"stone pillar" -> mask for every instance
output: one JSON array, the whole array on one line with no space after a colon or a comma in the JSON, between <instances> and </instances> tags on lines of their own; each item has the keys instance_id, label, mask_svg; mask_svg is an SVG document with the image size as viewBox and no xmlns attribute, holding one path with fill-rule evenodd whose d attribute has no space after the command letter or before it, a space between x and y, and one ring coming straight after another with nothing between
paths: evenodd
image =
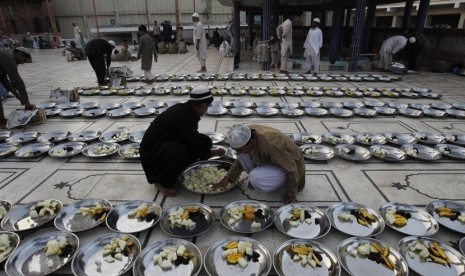
<instances>
[{"instance_id":1,"label":"stone pillar","mask_svg":"<svg viewBox=\"0 0 465 276\"><path fill-rule=\"evenodd\" d=\"M354 28L352 37L351 54L349 69L350 72L354 72L358 71L358 64L361 47L361 43L363 30L363 26L365 11L367 4L367 0L356 0L356 14L354 24Z\"/></svg>"},{"instance_id":2,"label":"stone pillar","mask_svg":"<svg viewBox=\"0 0 465 276\"><path fill-rule=\"evenodd\" d=\"M331 31L330 52L330 60L331 64L334 64L337 60L338 59L337 52L339 50L341 33L342 27L342 21L343 9L341 4L336 2L336 6L333 12L332 26Z\"/></svg>"},{"instance_id":3,"label":"stone pillar","mask_svg":"<svg viewBox=\"0 0 465 276\"><path fill-rule=\"evenodd\" d=\"M413 0L406 0L405 6L404 8L404 12L402 24L402 29L404 33L410 28L411 24L411 16L413 8Z\"/></svg>"},{"instance_id":4,"label":"stone pillar","mask_svg":"<svg viewBox=\"0 0 465 276\"><path fill-rule=\"evenodd\" d=\"M271 20L272 4L272 0L265 0L263 1L262 20L262 40L264 41L268 41L270 40L271 32ZM261 65L263 65L262 69L266 71L270 70L270 60L269 60L271 57L269 56L268 60Z\"/></svg>"},{"instance_id":5,"label":"stone pillar","mask_svg":"<svg viewBox=\"0 0 465 276\"><path fill-rule=\"evenodd\" d=\"M250 42L251 36L252 38L253 29L254 19L254 15L253 13L249 13L248 16L248 36L246 38L247 42L246 40L247 51L249 48Z\"/></svg>"},{"instance_id":6,"label":"stone pillar","mask_svg":"<svg viewBox=\"0 0 465 276\"><path fill-rule=\"evenodd\" d=\"M350 27L351 18L352 14L351 15L352 9L352 7L348 7L346 11L346 18L345 25L346 29L348 27Z\"/></svg>"},{"instance_id":7,"label":"stone pillar","mask_svg":"<svg viewBox=\"0 0 465 276\"><path fill-rule=\"evenodd\" d=\"M465 28L465 13L461 13L461 14L457 28L460 29L461 29Z\"/></svg>"},{"instance_id":8,"label":"stone pillar","mask_svg":"<svg viewBox=\"0 0 465 276\"><path fill-rule=\"evenodd\" d=\"M233 35L234 43L234 51L235 55L234 64L237 65L240 61L240 13L240 9L239 2L234 1L233 4L233 31L234 37Z\"/></svg>"},{"instance_id":9,"label":"stone pillar","mask_svg":"<svg viewBox=\"0 0 465 276\"><path fill-rule=\"evenodd\" d=\"M423 33L426 22L427 17L428 15L430 0L420 0L420 2L417 17L415 28L415 32L418 33Z\"/></svg>"},{"instance_id":10,"label":"stone pillar","mask_svg":"<svg viewBox=\"0 0 465 276\"><path fill-rule=\"evenodd\" d=\"M272 6L272 28L271 32L272 36L277 37L276 30L276 29L279 25L279 2L277 1L273 1Z\"/></svg>"},{"instance_id":11,"label":"stone pillar","mask_svg":"<svg viewBox=\"0 0 465 276\"><path fill-rule=\"evenodd\" d=\"M369 51L371 39L371 35L373 27L376 11L376 6L377 6L375 1L370 1L368 4L367 14L365 20L364 28L363 30L362 47L361 51L365 53Z\"/></svg>"}]
</instances>

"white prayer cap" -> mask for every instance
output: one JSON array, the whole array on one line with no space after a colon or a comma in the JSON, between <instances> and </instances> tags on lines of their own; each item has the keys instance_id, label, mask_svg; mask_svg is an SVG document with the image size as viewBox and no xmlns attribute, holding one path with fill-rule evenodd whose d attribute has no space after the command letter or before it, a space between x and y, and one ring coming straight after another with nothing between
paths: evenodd
<instances>
[{"instance_id":1,"label":"white prayer cap","mask_svg":"<svg viewBox=\"0 0 465 276\"><path fill-rule=\"evenodd\" d=\"M226 136L227 141L231 147L236 149L242 147L248 143L251 137L251 129L247 126L243 124L235 124L230 127Z\"/></svg>"},{"instance_id":2,"label":"white prayer cap","mask_svg":"<svg viewBox=\"0 0 465 276\"><path fill-rule=\"evenodd\" d=\"M114 49L116 46L116 45L114 41L113 40L109 40L108 43L112 45Z\"/></svg>"},{"instance_id":3,"label":"white prayer cap","mask_svg":"<svg viewBox=\"0 0 465 276\"><path fill-rule=\"evenodd\" d=\"M314 18L313 21L319 24L320 24L320 19L318 18Z\"/></svg>"},{"instance_id":4,"label":"white prayer cap","mask_svg":"<svg viewBox=\"0 0 465 276\"><path fill-rule=\"evenodd\" d=\"M198 101L207 99L213 97L211 92L209 88L208 87L204 85L202 85L194 87L190 93L190 101Z\"/></svg>"},{"instance_id":5,"label":"white prayer cap","mask_svg":"<svg viewBox=\"0 0 465 276\"><path fill-rule=\"evenodd\" d=\"M192 14L192 17L199 18L200 17L198 13L196 12Z\"/></svg>"},{"instance_id":6,"label":"white prayer cap","mask_svg":"<svg viewBox=\"0 0 465 276\"><path fill-rule=\"evenodd\" d=\"M408 41L412 44L414 44L416 42L416 38L414 37L410 37Z\"/></svg>"}]
</instances>

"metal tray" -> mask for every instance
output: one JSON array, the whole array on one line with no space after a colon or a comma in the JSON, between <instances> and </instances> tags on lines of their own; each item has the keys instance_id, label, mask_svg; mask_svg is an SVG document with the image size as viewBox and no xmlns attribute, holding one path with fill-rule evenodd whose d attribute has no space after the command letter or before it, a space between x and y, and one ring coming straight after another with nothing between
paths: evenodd
<instances>
[{"instance_id":1,"label":"metal tray","mask_svg":"<svg viewBox=\"0 0 465 276\"><path fill-rule=\"evenodd\" d=\"M317 97L322 96L326 94L324 91L318 90L307 90L306 94L310 96L312 96Z\"/></svg>"},{"instance_id":2,"label":"metal tray","mask_svg":"<svg viewBox=\"0 0 465 276\"><path fill-rule=\"evenodd\" d=\"M398 113L404 116L415 118L421 117L423 114L424 113L420 110L407 108L408 109L398 109Z\"/></svg>"},{"instance_id":3,"label":"metal tray","mask_svg":"<svg viewBox=\"0 0 465 276\"><path fill-rule=\"evenodd\" d=\"M460 146L449 144L438 144L434 146L442 155L451 159L465 160L465 148Z\"/></svg>"},{"instance_id":4,"label":"metal tray","mask_svg":"<svg viewBox=\"0 0 465 276\"><path fill-rule=\"evenodd\" d=\"M151 100L149 101L144 103L144 106L148 108L154 108L156 109L161 108L166 106L165 102L156 100Z\"/></svg>"},{"instance_id":5,"label":"metal tray","mask_svg":"<svg viewBox=\"0 0 465 276\"><path fill-rule=\"evenodd\" d=\"M327 109L315 107L316 108L310 107L309 108L305 108L305 113L311 116L318 117L324 116L329 114L329 111Z\"/></svg>"},{"instance_id":6,"label":"metal tray","mask_svg":"<svg viewBox=\"0 0 465 276\"><path fill-rule=\"evenodd\" d=\"M99 236L84 247L81 247L76 253L72 261L71 268L74 275L86 276L95 275L100 275L104 276L111 275L115 276L124 274L131 269L141 250L141 246L138 239L130 234L109 233ZM131 248L132 252L127 256L123 256L122 261L117 260L111 263L106 262L102 254L104 246L111 243L114 238L123 238L124 236L128 236L129 240L133 242L133 246Z\"/></svg>"},{"instance_id":7,"label":"metal tray","mask_svg":"<svg viewBox=\"0 0 465 276\"><path fill-rule=\"evenodd\" d=\"M34 207L39 201L29 203L22 205L17 206L9 211L1 221L1 228L7 231L17 232L22 231L28 230L40 227L45 224L53 220L58 212L62 209L62 204L59 200L51 199L52 202L56 202L58 205L54 215L47 214L33 219L29 216L30 208Z\"/></svg>"},{"instance_id":8,"label":"metal tray","mask_svg":"<svg viewBox=\"0 0 465 276\"><path fill-rule=\"evenodd\" d=\"M80 154L82 151L87 145L86 143L82 142L66 142L68 143L61 144L56 146L50 150L49 150L48 154L53 157L71 157Z\"/></svg>"},{"instance_id":9,"label":"metal tray","mask_svg":"<svg viewBox=\"0 0 465 276\"><path fill-rule=\"evenodd\" d=\"M422 110L424 115L429 117L438 118L442 118L447 116L447 112L442 110L432 109L432 108L430 109L426 109Z\"/></svg>"},{"instance_id":10,"label":"metal tray","mask_svg":"<svg viewBox=\"0 0 465 276\"><path fill-rule=\"evenodd\" d=\"M232 108L230 111L233 116L240 117L245 117L251 115L253 112L253 110L248 108L237 107L239 108Z\"/></svg>"},{"instance_id":11,"label":"metal tray","mask_svg":"<svg viewBox=\"0 0 465 276\"><path fill-rule=\"evenodd\" d=\"M89 145L85 148L84 148L82 152L85 156L92 157L106 157L114 154L119 151L120 147L120 145L116 143L110 142L99 142L101 143L96 143ZM99 147L100 148L104 146L108 146L110 151L106 152L98 152Z\"/></svg>"},{"instance_id":12,"label":"metal tray","mask_svg":"<svg viewBox=\"0 0 465 276\"><path fill-rule=\"evenodd\" d=\"M456 132L443 132L445 139L448 143L456 144L457 145L465 145L465 135L464 133Z\"/></svg>"},{"instance_id":13,"label":"metal tray","mask_svg":"<svg viewBox=\"0 0 465 276\"><path fill-rule=\"evenodd\" d=\"M245 101L239 100L237 101L233 101L233 106L236 108L250 108L254 106L254 103L249 101Z\"/></svg>"},{"instance_id":14,"label":"metal tray","mask_svg":"<svg viewBox=\"0 0 465 276\"><path fill-rule=\"evenodd\" d=\"M111 89L106 89L104 90L100 90L99 95L104 96L108 96L115 95L117 91L118 90L113 89L109 90Z\"/></svg>"},{"instance_id":15,"label":"metal tray","mask_svg":"<svg viewBox=\"0 0 465 276\"><path fill-rule=\"evenodd\" d=\"M155 108L149 107L140 107L142 108L138 108L132 111L134 115L134 116L139 117L146 117L150 116L155 115L157 114L157 110Z\"/></svg>"},{"instance_id":16,"label":"metal tray","mask_svg":"<svg viewBox=\"0 0 465 276\"><path fill-rule=\"evenodd\" d=\"M323 211L318 208L306 203L294 203L281 206L274 214L274 224L276 228L286 235L295 238L308 240L311 239L316 239L320 238L324 236L329 232L331 227L331 223L329 219ZM290 221L289 217L297 207L299 212L306 211L311 215L311 225L304 221L300 221L297 227L290 225L289 221Z\"/></svg>"},{"instance_id":17,"label":"metal tray","mask_svg":"<svg viewBox=\"0 0 465 276\"><path fill-rule=\"evenodd\" d=\"M5 215L9 212L12 206L11 202L10 202L6 200L0 200L0 206L1 206L6 209L5 210L6 212L1 217L0 215L0 220L2 220ZM1 260L0 262L1 264Z\"/></svg>"},{"instance_id":18,"label":"metal tray","mask_svg":"<svg viewBox=\"0 0 465 276\"><path fill-rule=\"evenodd\" d=\"M403 102L393 101L388 103L388 106L396 109L405 109L409 108L409 104Z\"/></svg>"},{"instance_id":19,"label":"metal tray","mask_svg":"<svg viewBox=\"0 0 465 276\"><path fill-rule=\"evenodd\" d=\"M384 91L383 90L382 95L389 98L397 98L402 96L404 94L398 93L400 92L390 91Z\"/></svg>"},{"instance_id":20,"label":"metal tray","mask_svg":"<svg viewBox=\"0 0 465 276\"><path fill-rule=\"evenodd\" d=\"M234 232L241 233L247 233L247 234L260 232L268 228L273 222L273 212L271 208L263 202L252 200L241 200L237 201L231 202L222 208L220 214L220 221L223 226L230 230ZM234 207L244 206L246 205L250 205L256 210L261 209L263 217L257 217L253 220L245 219L243 218L230 223L230 215L228 214L228 210ZM261 224L261 227L256 227L254 228L251 226L253 222L257 222Z\"/></svg>"},{"instance_id":21,"label":"metal tray","mask_svg":"<svg viewBox=\"0 0 465 276\"><path fill-rule=\"evenodd\" d=\"M287 117L294 118L302 116L304 113L304 111L300 109L294 108L283 108L285 109L281 109L281 113L285 116Z\"/></svg>"},{"instance_id":22,"label":"metal tray","mask_svg":"<svg viewBox=\"0 0 465 276\"><path fill-rule=\"evenodd\" d=\"M369 146L377 144L385 144L386 142L386 138L383 134L371 133L357 133L355 136L355 141L358 143L365 145L369 145Z\"/></svg>"},{"instance_id":23,"label":"metal tray","mask_svg":"<svg viewBox=\"0 0 465 276\"><path fill-rule=\"evenodd\" d=\"M1 143L0 146L0 158L4 158L9 156L15 152L20 148L20 146L19 144L9 143Z\"/></svg>"},{"instance_id":24,"label":"metal tray","mask_svg":"<svg viewBox=\"0 0 465 276\"><path fill-rule=\"evenodd\" d=\"M7 275L33 275L37 276L50 274L58 270L67 264L74 256L79 247L79 240L77 236L71 233L59 231L52 231L24 241L21 244L10 256L5 265L5 271ZM72 249L69 256L63 257L56 255L46 256L44 249L46 246L48 241L60 239L65 237ZM48 260L52 260L53 266L49 267L47 263Z\"/></svg>"},{"instance_id":25,"label":"metal tray","mask_svg":"<svg viewBox=\"0 0 465 276\"><path fill-rule=\"evenodd\" d=\"M435 161L441 159L442 155L439 151L430 147L418 144L405 144L401 146L401 150L403 150L409 157L420 160L427 161Z\"/></svg>"},{"instance_id":26,"label":"metal tray","mask_svg":"<svg viewBox=\"0 0 465 276\"><path fill-rule=\"evenodd\" d=\"M300 106L299 105L298 103L286 102L278 102L278 106L282 109L296 109Z\"/></svg>"},{"instance_id":27,"label":"metal tray","mask_svg":"<svg viewBox=\"0 0 465 276\"><path fill-rule=\"evenodd\" d=\"M223 142L225 138L225 135L221 133L217 132L204 132L203 134L207 135L208 136L212 139L212 143L215 144Z\"/></svg>"},{"instance_id":28,"label":"metal tray","mask_svg":"<svg viewBox=\"0 0 465 276\"><path fill-rule=\"evenodd\" d=\"M77 107L78 109L82 109L86 110L99 108L99 103L97 102L82 102L84 103L80 103Z\"/></svg>"},{"instance_id":29,"label":"metal tray","mask_svg":"<svg viewBox=\"0 0 465 276\"><path fill-rule=\"evenodd\" d=\"M389 107L373 107L373 108L377 113L379 115L393 115L397 113L397 110L393 108Z\"/></svg>"},{"instance_id":30,"label":"metal tray","mask_svg":"<svg viewBox=\"0 0 465 276\"><path fill-rule=\"evenodd\" d=\"M59 109L66 110L70 109L74 109L78 107L79 103L77 102L70 102L68 103L61 103L56 105L56 108Z\"/></svg>"},{"instance_id":31,"label":"metal tray","mask_svg":"<svg viewBox=\"0 0 465 276\"><path fill-rule=\"evenodd\" d=\"M140 143L141 142L146 131L147 130L140 130L135 132L134 132L129 136L129 140L136 143Z\"/></svg>"},{"instance_id":32,"label":"metal tray","mask_svg":"<svg viewBox=\"0 0 465 276\"><path fill-rule=\"evenodd\" d=\"M166 88L161 87L159 88L152 89L152 94L157 95L165 95L170 94L171 90L172 89Z\"/></svg>"},{"instance_id":33,"label":"metal tray","mask_svg":"<svg viewBox=\"0 0 465 276\"><path fill-rule=\"evenodd\" d=\"M36 104L36 108L41 109L50 109L55 108L56 104L57 106L56 102L42 102L38 104Z\"/></svg>"},{"instance_id":34,"label":"metal tray","mask_svg":"<svg viewBox=\"0 0 465 276\"><path fill-rule=\"evenodd\" d=\"M252 89L248 91L248 94L251 96L262 96L266 94L267 93L263 90L256 89Z\"/></svg>"},{"instance_id":35,"label":"metal tray","mask_svg":"<svg viewBox=\"0 0 465 276\"><path fill-rule=\"evenodd\" d=\"M87 207L85 208L95 207L98 203L104 208L107 214L112 208L112 204L108 201L104 199L96 198L89 198L74 202L62 208L55 218L54 223L55 227L60 230L64 231L75 232L80 232L88 230L98 226L99 225L104 222L104 220L96 219L90 216L84 216L79 212L81 207Z\"/></svg>"},{"instance_id":36,"label":"metal tray","mask_svg":"<svg viewBox=\"0 0 465 276\"><path fill-rule=\"evenodd\" d=\"M436 109L443 110L452 109L453 107L453 105L452 104L436 101L435 101L431 103L431 107Z\"/></svg>"},{"instance_id":37,"label":"metal tray","mask_svg":"<svg viewBox=\"0 0 465 276\"><path fill-rule=\"evenodd\" d=\"M105 102L100 104L100 108L106 110L111 110L115 109L120 108L121 105L119 103Z\"/></svg>"},{"instance_id":38,"label":"metal tray","mask_svg":"<svg viewBox=\"0 0 465 276\"><path fill-rule=\"evenodd\" d=\"M390 132L385 132L384 135L389 143L397 145L409 144L413 144L417 143L418 139L418 138L413 135L408 133Z\"/></svg>"},{"instance_id":39,"label":"metal tray","mask_svg":"<svg viewBox=\"0 0 465 276\"><path fill-rule=\"evenodd\" d=\"M307 159L317 161L324 161L332 159L335 155L335 151L330 147L324 145L316 144L305 144L299 147L305 159Z\"/></svg>"},{"instance_id":40,"label":"metal tray","mask_svg":"<svg viewBox=\"0 0 465 276\"><path fill-rule=\"evenodd\" d=\"M452 107L459 110L465 110L465 103L457 102L455 103L454 104L453 102Z\"/></svg>"},{"instance_id":41,"label":"metal tray","mask_svg":"<svg viewBox=\"0 0 465 276\"><path fill-rule=\"evenodd\" d=\"M139 88L141 89L137 89L133 90L133 94L137 96L147 96L151 94L152 93L152 89L148 88Z\"/></svg>"},{"instance_id":42,"label":"metal tray","mask_svg":"<svg viewBox=\"0 0 465 276\"><path fill-rule=\"evenodd\" d=\"M106 115L113 118L119 118L127 116L131 114L132 110L128 108L117 108L119 109L115 109L108 111L107 111Z\"/></svg>"},{"instance_id":43,"label":"metal tray","mask_svg":"<svg viewBox=\"0 0 465 276\"><path fill-rule=\"evenodd\" d=\"M386 103L378 100L364 100L365 106L368 107L373 107L371 108L379 107L383 107L387 104Z\"/></svg>"},{"instance_id":44,"label":"metal tray","mask_svg":"<svg viewBox=\"0 0 465 276\"><path fill-rule=\"evenodd\" d=\"M259 107L255 109L257 110L256 111L259 116L261 116L268 117L273 116L279 113L279 110L277 108L267 107Z\"/></svg>"},{"instance_id":45,"label":"metal tray","mask_svg":"<svg viewBox=\"0 0 465 276\"><path fill-rule=\"evenodd\" d=\"M346 118L352 117L354 115L354 111L348 109L340 108L330 108L329 110L330 114L331 114L337 117Z\"/></svg>"},{"instance_id":46,"label":"metal tray","mask_svg":"<svg viewBox=\"0 0 465 276\"><path fill-rule=\"evenodd\" d=\"M98 89L92 89L88 90L79 90L79 94L85 96L94 96L99 94L104 91L102 91Z\"/></svg>"},{"instance_id":47,"label":"metal tray","mask_svg":"<svg viewBox=\"0 0 465 276\"><path fill-rule=\"evenodd\" d=\"M320 135L309 133L305 133L299 132L301 133L293 133L291 136L295 144L296 143L297 145L310 144L319 144L322 142L322 138Z\"/></svg>"},{"instance_id":48,"label":"metal tray","mask_svg":"<svg viewBox=\"0 0 465 276\"><path fill-rule=\"evenodd\" d=\"M96 109L92 109L84 111L81 115L82 117L89 118L97 118L105 116L107 112L107 109L104 109L98 108Z\"/></svg>"},{"instance_id":49,"label":"metal tray","mask_svg":"<svg viewBox=\"0 0 465 276\"><path fill-rule=\"evenodd\" d=\"M335 132L327 132L322 135L322 137L323 141L330 144L334 145L341 144L353 144L355 141L354 137L351 135L343 133Z\"/></svg>"},{"instance_id":50,"label":"metal tray","mask_svg":"<svg viewBox=\"0 0 465 276\"><path fill-rule=\"evenodd\" d=\"M409 214L412 216L407 220L407 224L403 226L396 226L390 223L385 219L386 225L397 231L398 231L407 235L418 236L430 236L435 234L439 230L439 226L437 221L429 213L424 210L411 205L399 203L386 203L379 208L382 217L386 219L386 213L390 210L401 211Z\"/></svg>"},{"instance_id":51,"label":"metal tray","mask_svg":"<svg viewBox=\"0 0 465 276\"><path fill-rule=\"evenodd\" d=\"M345 96L345 93L341 91L328 90L330 91L326 91L326 95L330 97L341 97Z\"/></svg>"},{"instance_id":52,"label":"metal tray","mask_svg":"<svg viewBox=\"0 0 465 276\"><path fill-rule=\"evenodd\" d=\"M164 212L163 213L160 219L160 228L168 235L181 238L185 238L197 236L202 234L209 230L212 226L215 219L215 215L212 209L208 206L204 204L200 203L193 203L183 203L177 204ZM191 229L187 228L184 226L180 227L176 226L171 226L168 219L171 213L177 211L181 207L200 207L200 213L204 216L202 216L196 220L196 226Z\"/></svg>"},{"instance_id":53,"label":"metal tray","mask_svg":"<svg viewBox=\"0 0 465 276\"><path fill-rule=\"evenodd\" d=\"M453 109L449 109L447 110L446 111L446 112L449 116L462 119L465 118L465 111L463 110Z\"/></svg>"},{"instance_id":54,"label":"metal tray","mask_svg":"<svg viewBox=\"0 0 465 276\"><path fill-rule=\"evenodd\" d=\"M221 101L217 100L212 102L212 106L217 106L226 107L224 108L230 107L232 106L232 102L230 101L225 101L227 100Z\"/></svg>"},{"instance_id":55,"label":"metal tray","mask_svg":"<svg viewBox=\"0 0 465 276\"><path fill-rule=\"evenodd\" d=\"M129 133L129 129L124 127L118 129L105 132L100 135L99 139L101 142L116 143L123 142L127 140L131 134Z\"/></svg>"},{"instance_id":56,"label":"metal tray","mask_svg":"<svg viewBox=\"0 0 465 276\"><path fill-rule=\"evenodd\" d=\"M207 114L211 116L217 116L224 115L228 113L228 109L224 107L220 106L210 106L207 111Z\"/></svg>"},{"instance_id":57,"label":"metal tray","mask_svg":"<svg viewBox=\"0 0 465 276\"><path fill-rule=\"evenodd\" d=\"M430 109L431 107L431 105L430 104L420 103L410 103L409 105L411 109L415 109L419 110Z\"/></svg>"},{"instance_id":58,"label":"metal tray","mask_svg":"<svg viewBox=\"0 0 465 276\"><path fill-rule=\"evenodd\" d=\"M322 107L329 109L332 108L342 108L343 106L343 104L338 102L327 101L323 101L325 102L322 102Z\"/></svg>"},{"instance_id":59,"label":"metal tray","mask_svg":"<svg viewBox=\"0 0 465 276\"><path fill-rule=\"evenodd\" d=\"M159 205L152 201L144 200L132 200L121 204L113 208L108 214L106 218L106 224L110 230L121 233L137 233L148 229L154 226L159 220L162 214L162 210ZM135 210L142 204L146 203L150 211L155 213L156 217L149 221L145 221L147 220L134 217L128 217L128 215Z\"/></svg>"},{"instance_id":60,"label":"metal tray","mask_svg":"<svg viewBox=\"0 0 465 276\"><path fill-rule=\"evenodd\" d=\"M0 231L0 236L5 235L7 235L8 239L10 242L10 248L12 248L12 249L8 254L2 253L2 255L0 258L0 263L2 263L9 258L9 256L15 251L18 246L20 242L20 238L19 235L13 232L5 231Z\"/></svg>"},{"instance_id":61,"label":"metal tray","mask_svg":"<svg viewBox=\"0 0 465 276\"><path fill-rule=\"evenodd\" d=\"M15 157L20 158L34 158L39 156L45 154L54 147L54 143L34 143L23 146L15 152Z\"/></svg>"},{"instance_id":62,"label":"metal tray","mask_svg":"<svg viewBox=\"0 0 465 276\"><path fill-rule=\"evenodd\" d=\"M303 101L299 103L299 106L302 108L316 108L321 107L322 103L319 101L315 100L312 100L308 101Z\"/></svg>"},{"instance_id":63,"label":"metal tray","mask_svg":"<svg viewBox=\"0 0 465 276\"><path fill-rule=\"evenodd\" d=\"M59 115L63 110L61 109L54 108L52 109L47 109L45 110L46 114L47 117L51 117Z\"/></svg>"},{"instance_id":64,"label":"metal tray","mask_svg":"<svg viewBox=\"0 0 465 276\"><path fill-rule=\"evenodd\" d=\"M433 201L426 206L426 210L436 219L439 224L445 227L460 233L465 234L465 224L457 219L452 219L448 217L443 216L443 217L439 216L437 209L441 207L446 207L452 209L454 212L465 213L465 205L461 203L449 200L445 200L439 199Z\"/></svg>"},{"instance_id":65,"label":"metal tray","mask_svg":"<svg viewBox=\"0 0 465 276\"><path fill-rule=\"evenodd\" d=\"M414 135L418 142L419 143L430 145L441 144L439 143L444 143L446 142L445 138L443 134L432 133L428 132L415 132Z\"/></svg>"},{"instance_id":66,"label":"metal tray","mask_svg":"<svg viewBox=\"0 0 465 276\"><path fill-rule=\"evenodd\" d=\"M59 115L62 117L67 118L71 118L76 117L82 114L85 110L83 109L74 108L72 109L63 110Z\"/></svg>"},{"instance_id":67,"label":"metal tray","mask_svg":"<svg viewBox=\"0 0 465 276\"><path fill-rule=\"evenodd\" d=\"M366 105L363 102L355 100L351 100L353 101L343 101L342 103L343 107L351 109L364 107Z\"/></svg>"},{"instance_id":68,"label":"metal tray","mask_svg":"<svg viewBox=\"0 0 465 276\"><path fill-rule=\"evenodd\" d=\"M339 202L331 205L326 211L326 213L333 227L342 232L352 236L367 237L371 236L375 236L379 234L383 231L385 227L385 223L382 217L374 210L363 205L357 203L349 202ZM368 211L372 215L377 219L368 226L365 226L358 223L356 218L352 221L343 220L338 217L343 213L349 213L353 210L358 210L358 208L362 208Z\"/></svg>"},{"instance_id":69,"label":"metal tray","mask_svg":"<svg viewBox=\"0 0 465 276\"><path fill-rule=\"evenodd\" d=\"M370 153L371 151L372 155L378 158L388 162L397 162L405 160L407 156L405 152L397 148L385 145L372 145L370 148Z\"/></svg>"},{"instance_id":70,"label":"metal tray","mask_svg":"<svg viewBox=\"0 0 465 276\"><path fill-rule=\"evenodd\" d=\"M369 150L363 147L355 145L349 144L338 144L334 148L338 156L344 159L351 161L360 162L365 161L371 158L371 154Z\"/></svg>"},{"instance_id":71,"label":"metal tray","mask_svg":"<svg viewBox=\"0 0 465 276\"><path fill-rule=\"evenodd\" d=\"M67 138L71 141L86 142L90 142L98 139L101 134L101 132L100 131L92 130L86 130L82 131L76 132L72 134Z\"/></svg>"},{"instance_id":72,"label":"metal tray","mask_svg":"<svg viewBox=\"0 0 465 276\"><path fill-rule=\"evenodd\" d=\"M119 150L119 155L124 158L129 159L133 159L140 158L140 153L139 151L140 147L140 143L131 143L121 147Z\"/></svg>"},{"instance_id":73,"label":"metal tray","mask_svg":"<svg viewBox=\"0 0 465 276\"><path fill-rule=\"evenodd\" d=\"M5 139L6 142L9 143L14 143L12 144L18 143L22 144L32 142L36 140L40 133L38 132L23 132L21 133L15 134Z\"/></svg>"},{"instance_id":74,"label":"metal tray","mask_svg":"<svg viewBox=\"0 0 465 276\"><path fill-rule=\"evenodd\" d=\"M232 276L243 275L266 276L270 273L272 266L272 261L270 253L264 245L257 241L251 238L240 236L230 236L214 242L206 251L204 259L204 267L208 275L213 276ZM223 246L224 246L233 241L243 241L252 243L252 249L260 255L257 262L249 261L246 267L242 268L238 265L231 265L221 256L224 251Z\"/></svg>"},{"instance_id":75,"label":"metal tray","mask_svg":"<svg viewBox=\"0 0 465 276\"><path fill-rule=\"evenodd\" d=\"M264 101L259 101L255 102L257 108L275 108L277 105L278 104L274 102Z\"/></svg>"},{"instance_id":76,"label":"metal tray","mask_svg":"<svg viewBox=\"0 0 465 276\"><path fill-rule=\"evenodd\" d=\"M55 142L60 142L68 139L70 132L68 131L51 131L53 132L45 133L40 133L38 137L37 136L37 141L43 143L50 142L54 143Z\"/></svg>"}]
</instances>

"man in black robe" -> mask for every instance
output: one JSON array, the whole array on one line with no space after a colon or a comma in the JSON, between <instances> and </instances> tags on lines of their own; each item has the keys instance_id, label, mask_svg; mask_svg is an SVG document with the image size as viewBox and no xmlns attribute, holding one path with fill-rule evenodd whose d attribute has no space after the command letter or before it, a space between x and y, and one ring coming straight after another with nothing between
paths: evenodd
<instances>
[{"instance_id":1,"label":"man in black robe","mask_svg":"<svg viewBox=\"0 0 465 276\"><path fill-rule=\"evenodd\" d=\"M105 85L105 78L108 73L111 63L111 58L112 52L115 47L115 42L111 41L112 40L106 41L108 40L98 38L94 38L88 42L85 49L85 53L88 58L89 62L94 70L96 74L99 85Z\"/></svg>"},{"instance_id":2,"label":"man in black robe","mask_svg":"<svg viewBox=\"0 0 465 276\"><path fill-rule=\"evenodd\" d=\"M194 88L190 94L190 98L187 102L174 105L156 117L145 133L140 146L140 152L142 167L150 184L155 184L156 188L167 196L176 196L176 192L174 187L180 173L189 165L197 161L204 160L214 156L221 156L225 154L224 149L218 149L212 150L212 140L208 136L198 132L198 123L207 110L213 100L212 92L205 86L199 86Z\"/></svg>"}]
</instances>

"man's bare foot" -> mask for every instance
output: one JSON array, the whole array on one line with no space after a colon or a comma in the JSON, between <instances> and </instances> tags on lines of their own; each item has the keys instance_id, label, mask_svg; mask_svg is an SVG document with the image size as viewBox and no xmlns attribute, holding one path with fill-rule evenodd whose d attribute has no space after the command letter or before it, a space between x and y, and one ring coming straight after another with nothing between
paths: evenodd
<instances>
[{"instance_id":1,"label":"man's bare foot","mask_svg":"<svg viewBox=\"0 0 465 276\"><path fill-rule=\"evenodd\" d=\"M177 196L177 192L173 189L169 189L165 187L160 184L156 183L155 186L158 190L166 196L169 197L173 197Z\"/></svg>"}]
</instances>

